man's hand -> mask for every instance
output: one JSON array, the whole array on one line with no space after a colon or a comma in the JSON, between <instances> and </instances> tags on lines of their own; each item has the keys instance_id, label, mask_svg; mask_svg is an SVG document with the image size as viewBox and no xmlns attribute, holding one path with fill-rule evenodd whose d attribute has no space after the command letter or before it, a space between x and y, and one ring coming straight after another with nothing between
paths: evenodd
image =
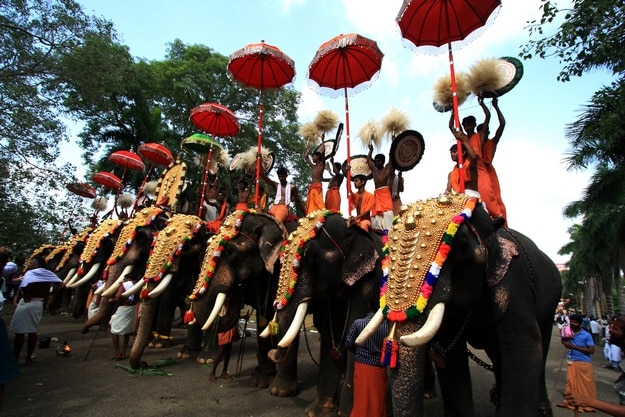
<instances>
[{"instance_id":1,"label":"man's hand","mask_svg":"<svg viewBox=\"0 0 625 417\"><path fill-rule=\"evenodd\" d=\"M369 151L372 152L373 150L373 145L370 143L368 146Z\"/></svg>"}]
</instances>

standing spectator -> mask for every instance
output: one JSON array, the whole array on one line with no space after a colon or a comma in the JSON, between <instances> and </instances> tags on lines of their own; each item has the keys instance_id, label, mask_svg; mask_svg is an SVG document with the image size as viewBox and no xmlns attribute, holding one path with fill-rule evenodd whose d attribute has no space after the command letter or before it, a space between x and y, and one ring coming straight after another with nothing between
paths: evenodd
<instances>
[{"instance_id":1,"label":"standing spectator","mask_svg":"<svg viewBox=\"0 0 625 417\"><path fill-rule=\"evenodd\" d=\"M16 271L7 279L6 291L5 295L5 299L10 300L16 295L19 289L21 278L24 272L25 263L25 259L22 255L15 258L15 263L17 267Z\"/></svg>"},{"instance_id":2,"label":"standing spectator","mask_svg":"<svg viewBox=\"0 0 625 417\"><path fill-rule=\"evenodd\" d=\"M354 341L373 317L374 313L370 311L365 317L354 321L347 335L345 344L346 348L354 352L354 393L353 406L350 417L387 417L387 378L386 367L381 361L381 348L388 333L388 325L385 320L363 346L356 345Z\"/></svg>"},{"instance_id":3,"label":"standing spectator","mask_svg":"<svg viewBox=\"0 0 625 417\"><path fill-rule=\"evenodd\" d=\"M595 346L600 346L601 344L601 326L598 318L592 318L590 321L590 330L593 337L593 340L595 344Z\"/></svg>"},{"instance_id":4,"label":"standing spectator","mask_svg":"<svg viewBox=\"0 0 625 417\"><path fill-rule=\"evenodd\" d=\"M594 343L591 334L586 331L582 328L582 316L578 314L572 314L569 318L570 326L572 333L572 338L562 338L562 344L568 349L567 354L567 379L565 391L579 393L591 398L596 398L596 388L592 364L591 355L594 354ZM565 399L561 402L556 404L559 407L575 410L575 407ZM584 412L595 412L594 408L588 406L580 407L579 411Z\"/></svg>"},{"instance_id":5,"label":"standing spectator","mask_svg":"<svg viewBox=\"0 0 625 417\"><path fill-rule=\"evenodd\" d=\"M569 390L565 390L564 395L566 401L571 405L579 408L580 410L589 408L598 410L612 416L619 417L625 417L625 374L621 369L621 374L615 383L614 388L619 398L619 405L599 400L594 397L585 395L581 393L573 392ZM613 344L621 349L625 347L625 316L620 316L612 322L608 330L610 338Z\"/></svg>"},{"instance_id":6,"label":"standing spectator","mask_svg":"<svg viewBox=\"0 0 625 417\"><path fill-rule=\"evenodd\" d=\"M0 370L2 370L0 373L0 413L2 407L4 392L4 388L7 383L19 377L20 375L17 361L14 354L11 351L11 345L4 320L0 317ZM9 260L9 253L6 248L0 246L0 269L1 271Z\"/></svg>"},{"instance_id":7,"label":"standing spectator","mask_svg":"<svg viewBox=\"0 0 625 417\"><path fill-rule=\"evenodd\" d=\"M232 348L233 342L238 341L240 337L238 326L238 321L233 327L226 331L218 333L217 337L218 345L218 349L213 360L212 367L209 377L209 381L216 382L216 371L217 367L223 358L223 369L220 377L227 381L231 381L235 378L228 373L228 369ZM227 313L227 307L228 302L226 301L219 315L223 318Z\"/></svg>"},{"instance_id":8,"label":"standing spectator","mask_svg":"<svg viewBox=\"0 0 625 417\"><path fill-rule=\"evenodd\" d=\"M134 286L134 282L130 278L126 278L110 302L118 302L117 308L110 320L110 330L115 351L113 359L117 361L125 359L130 337L135 331L137 296L133 295L126 298L121 295L130 289ZM123 344L120 350L120 336L123 336Z\"/></svg>"},{"instance_id":9,"label":"standing spectator","mask_svg":"<svg viewBox=\"0 0 625 417\"><path fill-rule=\"evenodd\" d=\"M21 298L14 312L11 323L11 329L15 334L13 347L16 360L19 360L20 353L24 343L26 334L28 334L27 349L27 355L25 361L26 366L34 364L33 355L37 341L37 332L42 316L44 303L50 292L51 286L55 284L60 284L53 292L57 292L65 288L65 283L60 280L52 271L45 269L46 263L45 258L38 256L32 259L29 269L24 275L20 286Z\"/></svg>"},{"instance_id":10,"label":"standing spectator","mask_svg":"<svg viewBox=\"0 0 625 417\"><path fill-rule=\"evenodd\" d=\"M622 359L622 351L621 347L617 344L612 342L612 337L613 332L611 331L614 321L610 319L608 326L607 325L608 330L606 334L604 347L603 351L605 359L609 362L602 367L619 371L618 365Z\"/></svg>"}]
</instances>

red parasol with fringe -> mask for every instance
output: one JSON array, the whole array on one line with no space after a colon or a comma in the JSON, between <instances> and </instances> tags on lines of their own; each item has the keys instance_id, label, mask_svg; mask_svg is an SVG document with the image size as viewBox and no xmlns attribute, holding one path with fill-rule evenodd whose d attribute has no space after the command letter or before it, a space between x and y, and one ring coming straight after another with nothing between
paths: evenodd
<instances>
[{"instance_id":1,"label":"red parasol with fringe","mask_svg":"<svg viewBox=\"0 0 625 417\"><path fill-rule=\"evenodd\" d=\"M257 162L255 196L255 207L258 208L260 182L263 118L263 103L262 99L264 90L280 88L292 82L295 76L295 66L294 61L277 47L265 43L263 39L260 43L250 44L232 53L229 58L228 69L234 79L240 82L247 87L259 89L259 115L257 149Z\"/></svg>"},{"instance_id":2,"label":"red parasol with fringe","mask_svg":"<svg viewBox=\"0 0 625 417\"><path fill-rule=\"evenodd\" d=\"M409 46L433 49L436 52L440 51L440 47L446 46L449 58L455 130L460 132L460 122L454 64L452 48L461 46L468 41L470 37L476 37L481 33L478 29L486 27L496 16L495 12L501 5L501 0L404 0L396 19L403 37L407 42ZM463 169L460 169L460 176L461 191L464 191ZM458 163L462 167L462 152L458 152ZM458 139L458 148L462 142Z\"/></svg>"},{"instance_id":3,"label":"red parasol with fringe","mask_svg":"<svg viewBox=\"0 0 625 417\"><path fill-rule=\"evenodd\" d=\"M308 71L308 79L313 82L312 87L329 95L335 95L343 93L345 100L345 117L347 152L347 160L350 161L350 130L348 92L356 93L368 87L377 77L381 68L383 54L375 41L355 33L342 34L331 39L320 46L310 64ZM349 211L351 214L351 177L350 170L347 170L347 190Z\"/></svg>"}]
</instances>

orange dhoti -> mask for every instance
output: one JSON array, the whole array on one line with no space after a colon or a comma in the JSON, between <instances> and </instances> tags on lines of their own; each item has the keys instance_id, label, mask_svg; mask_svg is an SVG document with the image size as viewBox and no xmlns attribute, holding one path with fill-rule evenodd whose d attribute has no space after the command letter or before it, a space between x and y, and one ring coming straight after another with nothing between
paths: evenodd
<instances>
[{"instance_id":1,"label":"orange dhoti","mask_svg":"<svg viewBox=\"0 0 625 417\"><path fill-rule=\"evenodd\" d=\"M341 198L338 186L334 186L327 189L325 200L325 205L326 209L336 212L340 212Z\"/></svg>"},{"instance_id":2,"label":"orange dhoti","mask_svg":"<svg viewBox=\"0 0 625 417\"><path fill-rule=\"evenodd\" d=\"M222 221L218 219L219 220L215 220L206 222L206 224L208 231L215 234L219 232L219 229L222 223Z\"/></svg>"},{"instance_id":3,"label":"orange dhoti","mask_svg":"<svg viewBox=\"0 0 625 417\"><path fill-rule=\"evenodd\" d=\"M285 223L286 220L289 214L288 206L284 204L273 204L271 208L268 210L268 214L270 214L276 218L279 222L284 223Z\"/></svg>"},{"instance_id":4,"label":"orange dhoti","mask_svg":"<svg viewBox=\"0 0 625 417\"><path fill-rule=\"evenodd\" d=\"M306 206L306 214L313 212L318 210L325 209L322 192L322 186L320 182L315 182L310 184L307 197Z\"/></svg>"},{"instance_id":5,"label":"orange dhoti","mask_svg":"<svg viewBox=\"0 0 625 417\"><path fill-rule=\"evenodd\" d=\"M376 188L374 192L375 200L375 204L372 210L372 217L373 215L372 224L373 228L378 230L389 229L392 227L393 216L393 203L391 195L390 187L384 186L385 187Z\"/></svg>"},{"instance_id":6,"label":"orange dhoti","mask_svg":"<svg viewBox=\"0 0 625 417\"><path fill-rule=\"evenodd\" d=\"M354 362L354 402L350 417L387 417L387 399L386 401L387 380L386 367L380 367L363 364L364 363Z\"/></svg>"},{"instance_id":7,"label":"orange dhoti","mask_svg":"<svg viewBox=\"0 0 625 417\"><path fill-rule=\"evenodd\" d=\"M506 218L506 211L500 196L496 190L498 185L493 184L491 175L486 165L480 161L477 166L478 172L478 191L491 217L495 218L499 217Z\"/></svg>"},{"instance_id":8,"label":"orange dhoti","mask_svg":"<svg viewBox=\"0 0 625 417\"><path fill-rule=\"evenodd\" d=\"M238 202L235 207L235 210L238 210L249 211L249 208L247 204L246 203Z\"/></svg>"}]
</instances>

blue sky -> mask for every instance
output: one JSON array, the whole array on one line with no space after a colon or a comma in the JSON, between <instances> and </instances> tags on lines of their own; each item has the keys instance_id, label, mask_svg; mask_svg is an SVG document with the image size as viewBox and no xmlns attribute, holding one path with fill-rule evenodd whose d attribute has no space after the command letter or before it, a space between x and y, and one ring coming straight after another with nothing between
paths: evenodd
<instances>
[{"instance_id":1,"label":"blue sky","mask_svg":"<svg viewBox=\"0 0 625 417\"><path fill-rule=\"evenodd\" d=\"M404 202L438 195L445 189L447 174L453 166L447 151L453 140L447 128L449 113L437 113L432 106L432 87L439 78L449 74L447 54L429 55L405 47L394 19L401 5L401 0L238 0L233 1L167 0L78 0L86 12L102 16L114 22L121 39L134 56L154 60L164 59L168 43L177 38L188 44L203 44L226 56L248 44L263 41L278 47L295 61L296 73L293 87L302 93L303 100L298 113L301 123L311 122L320 109L332 110L344 120L344 99L322 96L310 88L307 79L307 68L318 47L336 35L354 32L375 40L385 55L379 77L369 88L349 97L352 155L367 153L356 134L368 120L380 120L394 107L410 116L410 129L419 131L425 138L426 147L422 161L412 170L405 173L407 189L402 196ZM567 172L563 160L568 148L564 133L565 126L575 120L583 106L601 86L611 81L610 74L598 72L562 84L555 79L561 67L555 59L541 60L524 61L524 76L515 89L500 98L499 103L507 123L494 163L498 173L511 227L528 235L556 262L563 262L568 258L557 255L559 248L568 242L567 228L573 223L562 216L562 209L566 204L579 198L588 181L589 173ZM504 1L497 18L478 38L454 52L455 70L466 72L479 59L518 55L521 45L528 41L527 21L540 18L540 0ZM479 119L483 116L475 98L470 98L460 109L460 118L472 114ZM343 148L336 159L343 160L346 154ZM379 150L387 154L390 147L388 143ZM491 121L491 131L496 130L496 121Z\"/></svg>"}]
</instances>

